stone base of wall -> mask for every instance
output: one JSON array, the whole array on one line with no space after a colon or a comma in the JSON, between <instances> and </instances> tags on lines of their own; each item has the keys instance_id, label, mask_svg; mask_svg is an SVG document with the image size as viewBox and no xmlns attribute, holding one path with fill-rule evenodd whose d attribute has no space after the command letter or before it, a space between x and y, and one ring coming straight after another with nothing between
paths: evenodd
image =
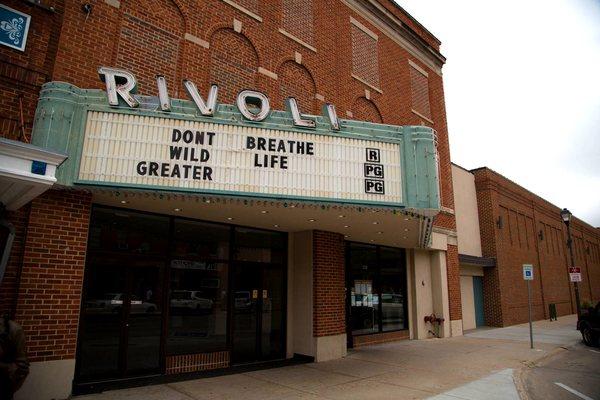
<instances>
[{"instance_id":1,"label":"stone base of wall","mask_svg":"<svg viewBox=\"0 0 600 400\"><path fill-rule=\"evenodd\" d=\"M461 320L452 320L451 322L450 320L451 336L453 337L458 336L462 336L463 334L463 321Z\"/></svg>"},{"instance_id":2,"label":"stone base of wall","mask_svg":"<svg viewBox=\"0 0 600 400\"><path fill-rule=\"evenodd\" d=\"M339 335L315 337L315 362L322 362L341 358L346 356L347 352L347 339L346 334Z\"/></svg>"},{"instance_id":3,"label":"stone base of wall","mask_svg":"<svg viewBox=\"0 0 600 400\"><path fill-rule=\"evenodd\" d=\"M32 362L30 366L30 373L21 389L15 395L15 400L29 400L33 399L40 400L65 399L70 398L75 369L75 359L66 359L64 360L59 360L36 362Z\"/></svg>"},{"instance_id":4,"label":"stone base of wall","mask_svg":"<svg viewBox=\"0 0 600 400\"><path fill-rule=\"evenodd\" d=\"M365 335L357 336L353 337L353 347L357 348L369 345L377 344L396 341L401 340L409 339L410 335L408 330L404 330L400 331L388 332L374 334L370 335Z\"/></svg>"}]
</instances>

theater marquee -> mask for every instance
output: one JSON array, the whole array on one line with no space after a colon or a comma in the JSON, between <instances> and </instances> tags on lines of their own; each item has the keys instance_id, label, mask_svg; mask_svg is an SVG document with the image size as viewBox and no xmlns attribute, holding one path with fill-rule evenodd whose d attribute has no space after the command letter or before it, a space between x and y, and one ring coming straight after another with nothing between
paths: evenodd
<instances>
[{"instance_id":1,"label":"theater marquee","mask_svg":"<svg viewBox=\"0 0 600 400\"><path fill-rule=\"evenodd\" d=\"M396 203L401 202L400 148L398 144L298 132L191 121L183 121L167 118L153 118L112 113L90 112L87 119L79 176L81 180L125 184L218 191L239 192L335 199L381 201Z\"/></svg>"},{"instance_id":2,"label":"theater marquee","mask_svg":"<svg viewBox=\"0 0 600 400\"><path fill-rule=\"evenodd\" d=\"M64 186L97 186L254 197L321 201L409 208L431 217L439 211L438 165L435 132L427 127L405 127L338 119L333 105L324 103L322 116L304 115L293 98L287 100L287 111L272 110L267 95L246 89L239 94L235 105L217 104L217 86L211 87L205 101L194 84L188 81L183 83L192 100L168 99L164 78L158 78L158 96L134 95L135 77L119 80L118 71L112 70L106 91L86 90L61 82L49 82L42 89L34 126L33 143L69 154L69 158L57 172L57 180Z\"/></svg>"}]
</instances>

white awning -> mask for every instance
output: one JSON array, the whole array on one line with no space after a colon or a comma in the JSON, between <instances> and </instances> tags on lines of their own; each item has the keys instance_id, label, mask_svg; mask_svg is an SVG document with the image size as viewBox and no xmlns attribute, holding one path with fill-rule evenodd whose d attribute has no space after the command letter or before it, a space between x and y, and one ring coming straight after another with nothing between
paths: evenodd
<instances>
[{"instance_id":1,"label":"white awning","mask_svg":"<svg viewBox=\"0 0 600 400\"><path fill-rule=\"evenodd\" d=\"M0 203L4 204L7 210L15 210L29 202L50 188L56 181L55 173L57 168L67 157L66 155L49 151L30 144L12 140L0 138Z\"/></svg>"}]
</instances>

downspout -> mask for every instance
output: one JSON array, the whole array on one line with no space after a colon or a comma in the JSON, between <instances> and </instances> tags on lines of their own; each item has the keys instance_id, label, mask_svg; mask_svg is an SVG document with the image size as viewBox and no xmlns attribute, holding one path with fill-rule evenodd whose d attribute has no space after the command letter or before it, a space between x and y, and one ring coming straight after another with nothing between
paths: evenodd
<instances>
[{"instance_id":1,"label":"downspout","mask_svg":"<svg viewBox=\"0 0 600 400\"><path fill-rule=\"evenodd\" d=\"M546 305L544 293L542 273L542 269L540 253L538 239L539 237L534 230L534 239L536 247L536 251L539 269L540 281L541 297L543 310L544 320L546 317ZM535 204L532 199L532 208L534 220L534 226L537 226L537 221L535 209ZM545 239L548 240L548 238Z\"/></svg>"}]
</instances>

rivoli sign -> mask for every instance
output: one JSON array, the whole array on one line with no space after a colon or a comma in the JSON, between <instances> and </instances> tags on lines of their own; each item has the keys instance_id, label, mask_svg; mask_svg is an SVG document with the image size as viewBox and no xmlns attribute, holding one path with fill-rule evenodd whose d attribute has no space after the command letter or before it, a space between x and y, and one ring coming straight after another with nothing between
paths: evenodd
<instances>
[{"instance_id":1,"label":"rivoli sign","mask_svg":"<svg viewBox=\"0 0 600 400\"><path fill-rule=\"evenodd\" d=\"M109 104L113 106L119 106L119 96L132 108L138 107L139 103L131 94L137 86L137 80L133 74L125 70L105 67L101 67L98 71L102 80L106 85ZM236 104L241 114L248 120L259 122L264 120L268 117L270 110L270 103L268 97L263 93L252 90L242 90L237 97ZM195 84L190 80L184 79L183 84L191 99L196 105L201 115L212 117L216 109L218 92L218 86L212 84L206 102L201 96ZM305 128L316 128L315 120L302 117L297 102L294 97L289 97L286 101L287 108L292 114L294 126ZM171 111L171 103L168 93L166 79L161 75L157 75L158 96L161 110L167 112ZM334 104L326 103L323 107L324 116L328 119L332 130L339 130L340 126ZM253 110L258 107L258 111Z\"/></svg>"}]
</instances>

